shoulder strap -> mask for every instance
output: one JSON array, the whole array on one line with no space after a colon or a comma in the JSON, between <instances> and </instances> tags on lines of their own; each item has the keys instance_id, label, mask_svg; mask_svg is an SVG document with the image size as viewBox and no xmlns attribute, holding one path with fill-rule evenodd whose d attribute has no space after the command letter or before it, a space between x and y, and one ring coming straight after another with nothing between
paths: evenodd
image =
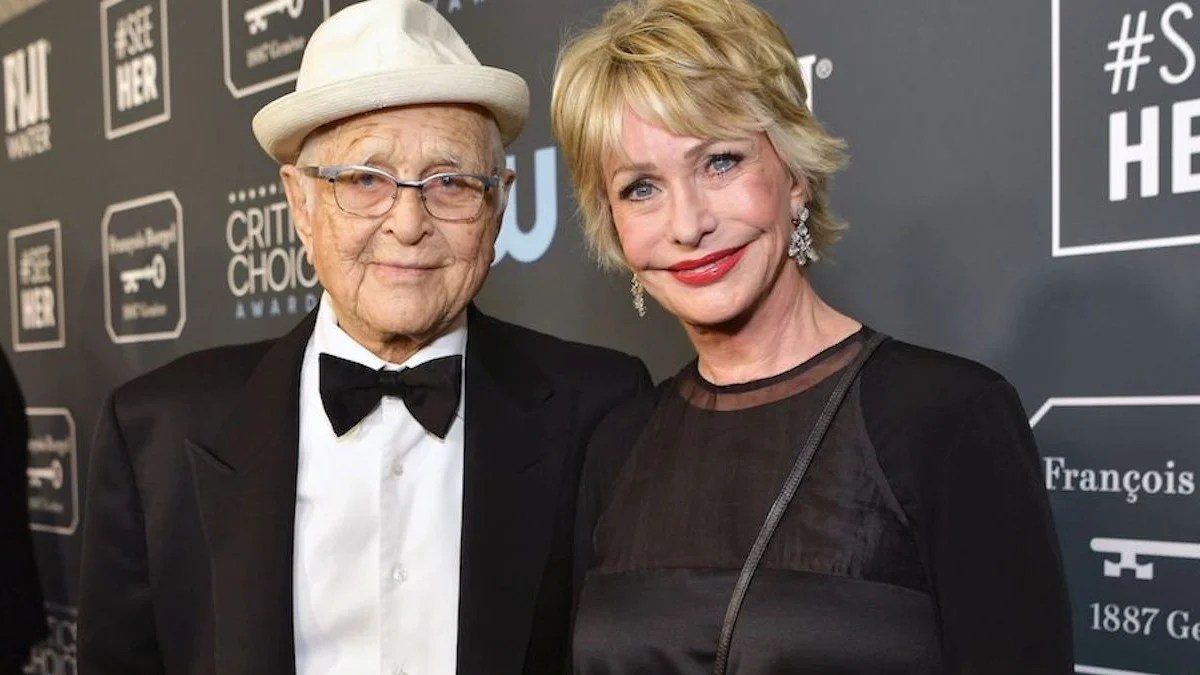
<instances>
[{"instance_id":1,"label":"shoulder strap","mask_svg":"<svg viewBox=\"0 0 1200 675\"><path fill-rule=\"evenodd\" d=\"M874 333L864 345L862 350L846 368L826 404L773 504L747 557L735 586L726 611L715 656L713 675L725 675L734 627L742 604L756 570L777 527L796 492L822 440L846 395L861 369L876 348L889 338L879 333Z\"/></svg>"}]
</instances>

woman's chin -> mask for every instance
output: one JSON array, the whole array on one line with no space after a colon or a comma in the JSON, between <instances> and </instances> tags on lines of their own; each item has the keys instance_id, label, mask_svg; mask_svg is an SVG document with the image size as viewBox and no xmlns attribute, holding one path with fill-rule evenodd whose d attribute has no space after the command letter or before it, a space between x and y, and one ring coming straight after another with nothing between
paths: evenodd
<instances>
[{"instance_id":1,"label":"woman's chin","mask_svg":"<svg viewBox=\"0 0 1200 675\"><path fill-rule=\"evenodd\" d=\"M728 332L744 324L750 309L748 304L743 303L723 302L718 304L711 304L689 307L681 307L679 311L673 314L683 323L698 330Z\"/></svg>"}]
</instances>

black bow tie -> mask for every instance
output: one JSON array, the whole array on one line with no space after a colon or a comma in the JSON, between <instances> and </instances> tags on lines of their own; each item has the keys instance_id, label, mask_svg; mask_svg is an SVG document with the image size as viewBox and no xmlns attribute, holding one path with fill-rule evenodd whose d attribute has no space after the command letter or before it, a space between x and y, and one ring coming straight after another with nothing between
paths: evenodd
<instances>
[{"instance_id":1,"label":"black bow tie","mask_svg":"<svg viewBox=\"0 0 1200 675\"><path fill-rule=\"evenodd\" d=\"M452 356L435 359L417 366L400 370L373 370L358 363L323 353L319 356L320 368L320 392L323 405L336 435L341 436L352 428L377 407L384 395L400 397L411 414L426 430L444 440L457 411L461 386L462 356Z\"/></svg>"}]
</instances>

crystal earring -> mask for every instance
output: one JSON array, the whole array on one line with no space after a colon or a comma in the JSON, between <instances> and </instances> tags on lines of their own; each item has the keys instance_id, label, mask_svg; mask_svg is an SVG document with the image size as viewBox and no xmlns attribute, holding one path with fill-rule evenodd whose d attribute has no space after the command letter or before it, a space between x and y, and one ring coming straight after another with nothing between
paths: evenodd
<instances>
[{"instance_id":1,"label":"crystal earring","mask_svg":"<svg viewBox=\"0 0 1200 675\"><path fill-rule=\"evenodd\" d=\"M803 207L792 220L793 229L787 255L795 260L800 267L804 267L808 262L818 260L818 255L813 245L811 234L806 224L810 214L808 207Z\"/></svg>"},{"instance_id":2,"label":"crystal earring","mask_svg":"<svg viewBox=\"0 0 1200 675\"><path fill-rule=\"evenodd\" d=\"M646 312L644 289L635 273L631 281L630 291L632 298L632 304L639 317L644 317Z\"/></svg>"}]
</instances>

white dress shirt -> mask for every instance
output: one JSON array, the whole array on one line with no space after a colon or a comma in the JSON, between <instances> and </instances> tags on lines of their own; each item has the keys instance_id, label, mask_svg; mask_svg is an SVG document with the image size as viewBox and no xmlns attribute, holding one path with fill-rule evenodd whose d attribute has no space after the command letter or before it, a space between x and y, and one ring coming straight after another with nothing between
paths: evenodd
<instances>
[{"instance_id":1,"label":"white dress shirt","mask_svg":"<svg viewBox=\"0 0 1200 675\"><path fill-rule=\"evenodd\" d=\"M449 331L399 365L384 362L339 328L329 298L324 294L302 365L300 391L299 463L294 548L294 616L297 675L454 675L456 669L464 440L463 401L444 440L426 431L398 398L384 397L379 406L341 438L335 436L319 395L319 354L326 353L376 369L409 367L448 355L464 355L467 336L465 316Z\"/></svg>"}]
</instances>

